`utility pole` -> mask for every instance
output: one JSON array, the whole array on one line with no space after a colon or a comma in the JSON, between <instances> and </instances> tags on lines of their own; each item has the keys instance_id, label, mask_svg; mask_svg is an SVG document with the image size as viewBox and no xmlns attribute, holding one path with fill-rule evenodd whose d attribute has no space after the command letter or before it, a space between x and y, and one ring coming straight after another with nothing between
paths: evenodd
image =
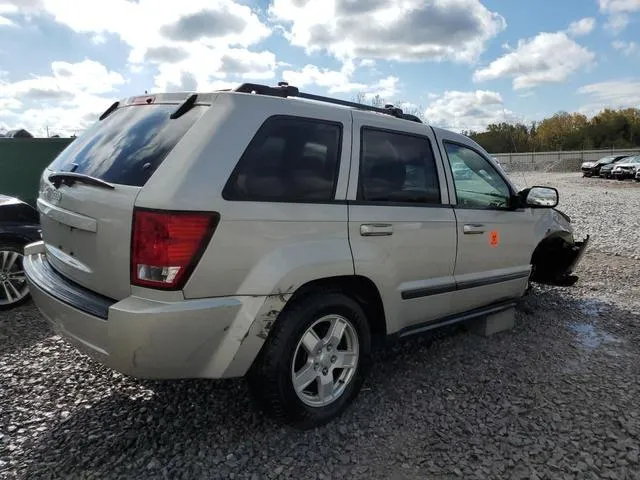
<instances>
[{"instance_id":1,"label":"utility pole","mask_svg":"<svg viewBox=\"0 0 640 480\"><path fill-rule=\"evenodd\" d=\"M47 124L46 129L46 135L48 139L49 137L49 128Z\"/></svg>"}]
</instances>

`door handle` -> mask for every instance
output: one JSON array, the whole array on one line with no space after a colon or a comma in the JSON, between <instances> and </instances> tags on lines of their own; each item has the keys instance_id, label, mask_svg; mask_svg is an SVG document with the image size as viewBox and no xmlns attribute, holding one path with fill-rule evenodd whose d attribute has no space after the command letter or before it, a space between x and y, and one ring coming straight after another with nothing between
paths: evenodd
<instances>
[{"instance_id":1,"label":"door handle","mask_svg":"<svg viewBox=\"0 0 640 480\"><path fill-rule=\"evenodd\" d=\"M361 236L389 236L393 234L393 226L390 224L362 224L360 227L360 232Z\"/></svg>"},{"instance_id":2,"label":"door handle","mask_svg":"<svg viewBox=\"0 0 640 480\"><path fill-rule=\"evenodd\" d=\"M463 227L463 233L466 234L483 234L485 231L485 226L481 224L465 224Z\"/></svg>"}]
</instances>

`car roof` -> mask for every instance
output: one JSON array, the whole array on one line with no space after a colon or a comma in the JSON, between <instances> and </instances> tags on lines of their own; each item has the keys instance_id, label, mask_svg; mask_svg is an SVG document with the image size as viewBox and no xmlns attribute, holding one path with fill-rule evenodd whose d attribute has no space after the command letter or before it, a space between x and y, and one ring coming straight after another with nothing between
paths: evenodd
<instances>
[{"instance_id":1,"label":"car roof","mask_svg":"<svg viewBox=\"0 0 640 480\"><path fill-rule=\"evenodd\" d=\"M467 136L448 130L431 126L414 115L404 113L401 108L388 104L383 107L363 104L355 102L301 92L296 87L290 86L285 82L280 82L277 87L250 83L243 84L233 89L224 89L207 92L165 92L146 94L125 98L110 107L103 115L108 115L109 110L122 106L141 104L161 103L182 104L190 101L194 104L211 104L217 95L252 95L273 101L294 102L303 102L311 108L320 110L340 108L361 111L366 115L370 115L378 120L383 117L398 130L402 130L402 122L407 121L422 124L427 128L432 128L435 133L439 132L462 143L466 144L486 153L484 149L476 142Z\"/></svg>"},{"instance_id":2,"label":"car roof","mask_svg":"<svg viewBox=\"0 0 640 480\"><path fill-rule=\"evenodd\" d=\"M284 101L303 101L320 109L333 108L346 108L385 115L389 118L419 123L423 123L421 119L415 115L404 113L401 108L388 104L383 107L302 92L297 87L291 86L284 82L279 82L277 87L250 83L243 84L233 89L225 89L208 92L160 92L129 97L115 103L105 112L101 118L109 114L112 110L121 106L165 103L180 104L189 102L188 106L198 104L211 104L216 95L255 95L263 98L267 97Z\"/></svg>"}]
</instances>

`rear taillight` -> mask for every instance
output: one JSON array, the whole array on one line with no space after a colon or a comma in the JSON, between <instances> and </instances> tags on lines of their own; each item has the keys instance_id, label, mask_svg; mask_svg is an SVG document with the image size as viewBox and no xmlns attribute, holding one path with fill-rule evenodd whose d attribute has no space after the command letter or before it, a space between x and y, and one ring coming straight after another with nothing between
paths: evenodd
<instances>
[{"instance_id":1,"label":"rear taillight","mask_svg":"<svg viewBox=\"0 0 640 480\"><path fill-rule=\"evenodd\" d=\"M135 285L167 290L177 290L182 288L199 260L211 237L219 221L219 215L215 213L164 211L148 210L135 208L133 218L131 265L131 283Z\"/></svg>"}]
</instances>

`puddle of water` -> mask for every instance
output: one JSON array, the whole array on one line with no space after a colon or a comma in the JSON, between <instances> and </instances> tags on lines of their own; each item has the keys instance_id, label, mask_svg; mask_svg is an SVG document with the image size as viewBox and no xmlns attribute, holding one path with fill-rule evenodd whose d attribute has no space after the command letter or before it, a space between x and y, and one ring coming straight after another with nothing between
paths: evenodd
<instances>
[{"instance_id":1,"label":"puddle of water","mask_svg":"<svg viewBox=\"0 0 640 480\"><path fill-rule=\"evenodd\" d=\"M583 323L569 324L570 329L576 333L577 339L583 347L591 349L597 348L603 344L619 344L623 341L608 333L598 329L592 324Z\"/></svg>"},{"instance_id":2,"label":"puddle of water","mask_svg":"<svg viewBox=\"0 0 640 480\"><path fill-rule=\"evenodd\" d=\"M592 324L586 323L572 323L567 326L575 333L579 349L579 353L577 358L571 358L567 359L562 372L573 375L582 372L585 364L590 359L592 354L596 349L611 357L620 357L626 355L622 345L624 341L604 331L599 329Z\"/></svg>"},{"instance_id":3,"label":"puddle of water","mask_svg":"<svg viewBox=\"0 0 640 480\"><path fill-rule=\"evenodd\" d=\"M582 312L583 313L588 316L599 316L603 310L603 304L598 300L590 299L581 301L579 307Z\"/></svg>"}]
</instances>

